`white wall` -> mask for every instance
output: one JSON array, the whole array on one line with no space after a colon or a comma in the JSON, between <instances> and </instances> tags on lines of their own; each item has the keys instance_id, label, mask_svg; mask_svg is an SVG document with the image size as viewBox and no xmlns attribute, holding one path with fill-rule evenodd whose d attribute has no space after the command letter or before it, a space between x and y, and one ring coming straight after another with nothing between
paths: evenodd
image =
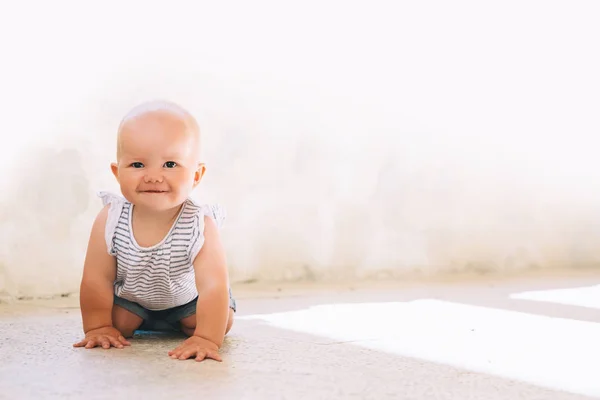
<instances>
[{"instance_id":1,"label":"white wall","mask_svg":"<svg viewBox=\"0 0 600 400\"><path fill-rule=\"evenodd\" d=\"M0 99L2 128L0 202L0 293L12 295L47 295L77 290L89 229L101 202L93 194L99 190L118 190L108 168L114 157L115 128L124 113L140 101L157 98L173 99L194 112L203 128L208 175L197 194L202 200L223 202L230 215L224 234L233 280L360 277L398 275L417 269L426 273L484 269L505 270L599 265L600 257L600 160L598 153L600 94L600 8L595 1L411 2L284 2L169 2L100 2L4 2L0 11L1 50Z\"/></svg>"}]
</instances>

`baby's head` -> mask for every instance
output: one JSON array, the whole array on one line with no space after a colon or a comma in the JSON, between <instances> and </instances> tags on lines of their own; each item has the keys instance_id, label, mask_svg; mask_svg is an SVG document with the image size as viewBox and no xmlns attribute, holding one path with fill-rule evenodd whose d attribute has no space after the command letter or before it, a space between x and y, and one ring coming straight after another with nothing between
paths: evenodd
<instances>
[{"instance_id":1,"label":"baby's head","mask_svg":"<svg viewBox=\"0 0 600 400\"><path fill-rule=\"evenodd\" d=\"M200 134L198 124L191 114L176 104L163 101L156 101L141 104L134 108L124 117L119 126L117 141L117 162L110 165L112 170L119 183L124 197L133 204L158 211L177 207L185 201L193 189L198 185L206 168L200 161Z\"/></svg>"}]
</instances>

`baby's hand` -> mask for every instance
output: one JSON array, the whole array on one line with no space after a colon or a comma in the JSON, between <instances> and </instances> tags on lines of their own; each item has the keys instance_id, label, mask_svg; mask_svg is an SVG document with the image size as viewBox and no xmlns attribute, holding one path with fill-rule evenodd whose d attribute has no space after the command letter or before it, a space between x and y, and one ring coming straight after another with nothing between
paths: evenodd
<instances>
[{"instance_id":1,"label":"baby's hand","mask_svg":"<svg viewBox=\"0 0 600 400\"><path fill-rule=\"evenodd\" d=\"M208 358L221 362L222 360L218 352L218 346L209 340L196 336L191 336L183 342L183 344L168 353L171 358L176 359L184 360L195 356L195 361L201 361Z\"/></svg>"},{"instance_id":2,"label":"baby's hand","mask_svg":"<svg viewBox=\"0 0 600 400\"><path fill-rule=\"evenodd\" d=\"M88 331L83 340L73 345L75 347L84 347L88 349L98 346L108 349L112 346L119 348L130 345L130 342L123 337L120 331L113 327L104 327Z\"/></svg>"}]
</instances>

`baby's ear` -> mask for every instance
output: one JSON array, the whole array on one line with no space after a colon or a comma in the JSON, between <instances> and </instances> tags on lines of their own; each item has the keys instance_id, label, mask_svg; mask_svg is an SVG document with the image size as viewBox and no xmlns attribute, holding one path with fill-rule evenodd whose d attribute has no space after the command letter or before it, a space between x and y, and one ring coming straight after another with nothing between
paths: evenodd
<instances>
[{"instance_id":1,"label":"baby's ear","mask_svg":"<svg viewBox=\"0 0 600 400\"><path fill-rule=\"evenodd\" d=\"M206 170L206 167L204 163L199 163L198 166L197 170L195 171L194 178L194 187L198 185L203 177Z\"/></svg>"},{"instance_id":2,"label":"baby's ear","mask_svg":"<svg viewBox=\"0 0 600 400\"><path fill-rule=\"evenodd\" d=\"M113 174L117 180L118 181L119 181L118 172L118 164L116 163L111 163L111 170Z\"/></svg>"}]
</instances>

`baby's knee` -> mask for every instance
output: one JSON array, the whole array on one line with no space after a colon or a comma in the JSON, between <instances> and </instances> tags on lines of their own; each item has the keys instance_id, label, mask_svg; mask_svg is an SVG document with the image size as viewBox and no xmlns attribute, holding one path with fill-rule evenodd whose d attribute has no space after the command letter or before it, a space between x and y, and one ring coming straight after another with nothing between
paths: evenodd
<instances>
[{"instance_id":1,"label":"baby's knee","mask_svg":"<svg viewBox=\"0 0 600 400\"><path fill-rule=\"evenodd\" d=\"M194 315L181 319L180 321L183 332L190 336L195 332L197 319L195 313ZM231 328L233 324L234 317L234 313L232 309L229 309L228 319L225 333L228 333Z\"/></svg>"},{"instance_id":2,"label":"baby's knee","mask_svg":"<svg viewBox=\"0 0 600 400\"><path fill-rule=\"evenodd\" d=\"M196 314L189 316L180 320L181 325L182 329L189 330L194 330L196 327Z\"/></svg>"},{"instance_id":3,"label":"baby's knee","mask_svg":"<svg viewBox=\"0 0 600 400\"><path fill-rule=\"evenodd\" d=\"M233 324L234 318L234 311L231 309L229 309L228 324L227 322L226 333L225 331L226 335L230 330Z\"/></svg>"},{"instance_id":4,"label":"baby's knee","mask_svg":"<svg viewBox=\"0 0 600 400\"><path fill-rule=\"evenodd\" d=\"M143 323L143 319L137 315L115 304L113 308L112 317L113 327L120 331L124 337L131 337L135 331Z\"/></svg>"}]
</instances>

